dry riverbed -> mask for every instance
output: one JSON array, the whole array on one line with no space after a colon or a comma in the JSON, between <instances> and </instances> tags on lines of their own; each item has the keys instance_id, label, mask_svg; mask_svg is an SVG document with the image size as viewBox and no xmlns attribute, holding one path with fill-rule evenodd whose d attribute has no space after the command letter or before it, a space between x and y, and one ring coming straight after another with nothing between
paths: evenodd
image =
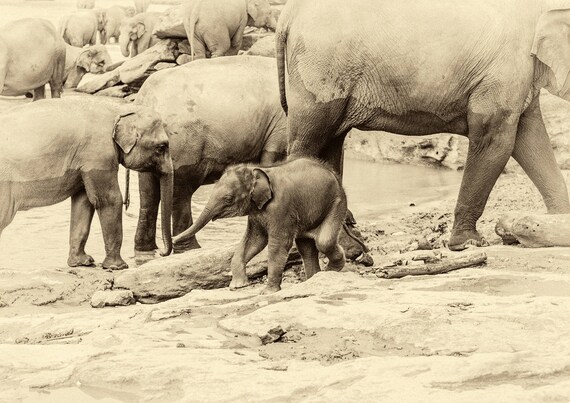
<instances>
[{"instance_id":1,"label":"dry riverbed","mask_svg":"<svg viewBox=\"0 0 570 403\"><path fill-rule=\"evenodd\" d=\"M282 292L260 297L263 279L252 287L233 292L226 289L194 290L182 297L155 304L95 309L88 302L95 291L112 288L114 275L96 268L49 270L21 273L2 270L0 280L0 396L8 401L50 399L54 401L269 401L478 401L500 396L500 401L565 401L570 395L570 303L570 248L526 249L515 246L502 246L493 229L500 214L515 209L540 212L544 210L539 195L523 174L513 173L501 176L479 227L492 245L487 249L488 264L440 275L387 280L376 277L377 267L400 256L400 250L411 249L417 239L442 249L448 236L454 202L452 198L419 208L413 206L359 225L377 263L371 268L349 264L345 273L323 272L303 283L300 266L288 270ZM169 259L185 259L180 255Z\"/></svg>"}]
</instances>

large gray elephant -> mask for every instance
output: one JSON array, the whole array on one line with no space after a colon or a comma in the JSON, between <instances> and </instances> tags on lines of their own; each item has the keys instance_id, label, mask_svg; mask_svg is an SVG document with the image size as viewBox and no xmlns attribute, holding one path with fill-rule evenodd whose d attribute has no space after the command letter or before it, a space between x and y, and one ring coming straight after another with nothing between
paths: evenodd
<instances>
[{"instance_id":1,"label":"large gray elephant","mask_svg":"<svg viewBox=\"0 0 570 403\"><path fill-rule=\"evenodd\" d=\"M177 235L192 225L191 199L193 194L201 185L212 183L220 177L226 167L234 163L251 162L267 165L285 157L286 145L286 119L279 103L278 88L275 78L276 65L274 59L250 56L199 61L153 74L146 80L134 103L151 107L161 115L169 138L174 167L173 233ZM135 242L135 252L148 252L157 249L155 240L156 222L160 197L157 179L151 174L139 173L140 210ZM176 252L200 247L194 236L177 245Z\"/></svg>"},{"instance_id":2,"label":"large gray elephant","mask_svg":"<svg viewBox=\"0 0 570 403\"><path fill-rule=\"evenodd\" d=\"M172 245L170 226L172 198L172 162L169 154L168 140L159 115L150 109L139 105L122 105L106 100L84 96L64 99L42 101L17 107L0 115L0 140L2 147L0 158L0 233L13 219L17 211L54 204L71 197L71 216L69 266L93 265L94 260L84 250L94 212L98 213L102 228L106 254L103 267L109 269L122 269L128 267L120 255L122 239L122 199L118 181L119 164L134 170L152 172L160 178L162 204L162 225L165 248L163 254L170 253Z\"/></svg>"},{"instance_id":3,"label":"large gray elephant","mask_svg":"<svg viewBox=\"0 0 570 403\"><path fill-rule=\"evenodd\" d=\"M462 250L470 244L485 245L485 241L476 230L476 223L483 211L492 188L510 156L516 159L540 191L549 213L570 213L570 204L566 184L555 159L540 111L539 92L542 87L563 98L570 99L570 43L568 33L570 22L570 3L541 0L470 0L460 2L423 0L396 2L389 0L289 0L281 14L277 30L277 52L281 98L289 119L289 152L293 155L311 155L323 157L341 171L344 138L350 129L381 130L407 135L417 135L448 132L467 136L470 141L463 179L455 211L455 219L449 245L451 250Z\"/></svg>"},{"instance_id":4,"label":"large gray elephant","mask_svg":"<svg viewBox=\"0 0 570 403\"><path fill-rule=\"evenodd\" d=\"M86 45L93 45L97 43L97 34L104 30L106 15L104 10L100 9L94 9L90 10L80 10L63 17L60 22L60 34L65 42L73 46L82 47Z\"/></svg>"},{"instance_id":5,"label":"large gray elephant","mask_svg":"<svg viewBox=\"0 0 570 403\"><path fill-rule=\"evenodd\" d=\"M103 73L111 62L109 54L104 47L96 46L86 49L71 46L66 44L59 36L53 24L47 20L32 18L27 18L7 23L0 31L0 94L6 96L14 96L23 95L33 91L34 100L43 99L45 95L45 85L49 82L52 98L60 98L63 87L75 87L86 72L97 74Z\"/></svg>"},{"instance_id":6,"label":"large gray elephant","mask_svg":"<svg viewBox=\"0 0 570 403\"><path fill-rule=\"evenodd\" d=\"M241 47L243 38L243 33L246 26L267 27L274 29L276 25L268 0L194 0L187 3L184 12L184 27L192 49L192 58L197 59L209 57L213 58L226 55L236 55Z\"/></svg>"},{"instance_id":7,"label":"large gray elephant","mask_svg":"<svg viewBox=\"0 0 570 403\"><path fill-rule=\"evenodd\" d=\"M124 19L131 17L135 15L135 10L132 8L120 6L115 5L110 7L105 10L105 23L102 31L100 31L100 36L101 44L105 44L113 38L118 41L120 33L120 27Z\"/></svg>"},{"instance_id":8,"label":"large gray elephant","mask_svg":"<svg viewBox=\"0 0 570 403\"><path fill-rule=\"evenodd\" d=\"M141 53L158 42L159 40L153 33L154 26L159 20L160 13L154 12L144 12L123 20L120 27L119 43L120 45L122 55L126 57L130 56L133 57Z\"/></svg>"}]
</instances>

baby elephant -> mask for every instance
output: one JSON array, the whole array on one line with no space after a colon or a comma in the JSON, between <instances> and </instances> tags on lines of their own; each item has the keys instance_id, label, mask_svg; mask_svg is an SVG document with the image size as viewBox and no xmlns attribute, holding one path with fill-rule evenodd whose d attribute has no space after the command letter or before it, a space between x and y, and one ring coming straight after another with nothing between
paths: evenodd
<instances>
[{"instance_id":1,"label":"baby elephant","mask_svg":"<svg viewBox=\"0 0 570 403\"><path fill-rule=\"evenodd\" d=\"M235 289L249 285L245 268L247 263L268 245L269 251L268 284L263 293L271 293L281 290L282 275L289 251L294 239L302 257L308 279L320 270L318 251L324 253L329 260L328 269L338 271L344 267L345 261L344 251L338 242L338 237L347 213L347 205L346 196L338 176L318 161L306 158L299 158L266 168L242 164L227 169L213 189L211 196L201 215L191 227L173 239L174 243L183 241L200 230L212 219L249 215L246 232L233 257L231 264L232 277L230 288Z\"/></svg>"}]
</instances>

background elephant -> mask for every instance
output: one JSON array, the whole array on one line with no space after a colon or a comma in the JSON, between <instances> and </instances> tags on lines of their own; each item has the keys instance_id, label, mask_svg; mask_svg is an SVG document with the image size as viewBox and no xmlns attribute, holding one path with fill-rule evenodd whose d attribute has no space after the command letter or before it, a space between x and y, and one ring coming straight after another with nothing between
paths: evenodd
<instances>
[{"instance_id":1,"label":"background elephant","mask_svg":"<svg viewBox=\"0 0 570 403\"><path fill-rule=\"evenodd\" d=\"M93 9L95 5L95 0L77 0L76 3L76 7L79 9Z\"/></svg>"},{"instance_id":2,"label":"background elephant","mask_svg":"<svg viewBox=\"0 0 570 403\"><path fill-rule=\"evenodd\" d=\"M328 270L340 271L345 266L345 255L337 240L347 213L347 200L339 177L317 160L305 158L299 158L267 168L243 164L229 168L216 184L202 213L193 226L174 238L175 244L193 236L212 220L248 215L248 222L246 232L231 261L232 279L229 287L233 289L248 286L246 264L268 245L268 265L267 286L262 293L271 293L280 291L283 271L294 240L301 255L307 279L320 270L319 251L328 257Z\"/></svg>"},{"instance_id":3,"label":"background elephant","mask_svg":"<svg viewBox=\"0 0 570 403\"><path fill-rule=\"evenodd\" d=\"M146 12L150 4L150 0L134 0L135 9L137 14Z\"/></svg>"},{"instance_id":4,"label":"background elephant","mask_svg":"<svg viewBox=\"0 0 570 403\"><path fill-rule=\"evenodd\" d=\"M66 56L66 45L59 36L53 24L46 20L27 18L8 23L0 29L0 94L7 96L23 95L33 90L34 100L44 98L45 83L49 83L52 98L60 98L65 78Z\"/></svg>"},{"instance_id":5,"label":"background elephant","mask_svg":"<svg viewBox=\"0 0 570 403\"><path fill-rule=\"evenodd\" d=\"M245 25L258 27L267 26L275 29L276 22L269 4L268 0L195 0L187 3L184 12L184 27L192 49L192 59L198 59L208 57L217 57L227 55L236 55L241 47Z\"/></svg>"},{"instance_id":6,"label":"background elephant","mask_svg":"<svg viewBox=\"0 0 570 403\"><path fill-rule=\"evenodd\" d=\"M152 34L154 26L159 19L160 13L152 12L145 12L123 20L120 29L119 42L122 55L126 57L130 56L133 57L157 43L159 40L156 36Z\"/></svg>"},{"instance_id":7,"label":"background elephant","mask_svg":"<svg viewBox=\"0 0 570 403\"><path fill-rule=\"evenodd\" d=\"M178 234L192 225L191 199L193 194L201 185L212 183L219 178L228 165L243 162L252 162L266 165L285 157L286 145L286 120L278 100L278 89L275 77L275 60L261 57L245 56L212 60L203 60L153 74L146 80L137 96L135 103L151 107L162 116L169 138L174 167L173 233ZM150 174L139 174L140 210L135 240L135 250L139 252L153 251L157 247L155 242L156 220L160 198L157 179ZM195 238L191 237L186 241L177 245L176 252L200 247Z\"/></svg>"},{"instance_id":8,"label":"background elephant","mask_svg":"<svg viewBox=\"0 0 570 403\"><path fill-rule=\"evenodd\" d=\"M120 28L121 24L125 18L134 16L135 14L134 9L120 6L112 6L105 10L105 23L103 29L100 33L101 44L105 44L113 38L118 41L120 33Z\"/></svg>"},{"instance_id":9,"label":"background elephant","mask_svg":"<svg viewBox=\"0 0 570 403\"><path fill-rule=\"evenodd\" d=\"M85 48L80 48L65 44L66 53L65 60L64 88L76 88L81 79L86 73L99 74L106 72L112 61L108 51L104 45L96 45Z\"/></svg>"},{"instance_id":10,"label":"background elephant","mask_svg":"<svg viewBox=\"0 0 570 403\"><path fill-rule=\"evenodd\" d=\"M172 163L169 153L167 136L163 129L160 117L151 109L130 104L124 105L96 98L78 97L38 102L17 107L0 115L0 140L3 146L0 161L0 233L13 219L17 211L54 204L71 197L71 216L69 266L92 265L94 259L85 253L84 247L87 240L94 211L97 210L103 233L106 254L103 267L109 269L122 269L128 267L120 255L122 239L122 199L118 181L119 163L133 170L153 172L160 177L162 203L162 224L165 247L164 255L171 252L170 222L172 199Z\"/></svg>"},{"instance_id":11,"label":"background elephant","mask_svg":"<svg viewBox=\"0 0 570 403\"><path fill-rule=\"evenodd\" d=\"M82 47L89 44L93 45L96 44L98 31L103 31L104 29L106 16L104 10L97 9L95 10L81 10L73 13L62 18L60 22L60 34L65 42L73 46Z\"/></svg>"},{"instance_id":12,"label":"background elephant","mask_svg":"<svg viewBox=\"0 0 570 403\"><path fill-rule=\"evenodd\" d=\"M485 241L476 230L476 223L483 211L492 188L510 156L516 159L540 191L550 213L569 213L570 206L566 184L554 157L540 112L539 95L541 86L563 98L570 99L570 44L567 33L570 22L570 8L552 10L549 1L487 0L464 2L458 8L447 2L424 0L401 2L386 0L358 0L351 2L340 0L290 0L282 11L277 30L277 52L281 101L289 119L289 152L293 155L310 155L323 157L341 171L343 140L350 129L381 130L407 135L447 132L468 136L470 141L463 179L455 211L455 220L449 246L453 250L461 250L470 244L485 245Z\"/></svg>"}]
</instances>

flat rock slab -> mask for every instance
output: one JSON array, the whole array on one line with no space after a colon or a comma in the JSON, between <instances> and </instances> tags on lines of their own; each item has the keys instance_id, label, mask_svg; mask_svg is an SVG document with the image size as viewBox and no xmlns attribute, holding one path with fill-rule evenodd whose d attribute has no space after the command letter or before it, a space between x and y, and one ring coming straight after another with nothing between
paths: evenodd
<instances>
[{"instance_id":1,"label":"flat rock slab","mask_svg":"<svg viewBox=\"0 0 570 403\"><path fill-rule=\"evenodd\" d=\"M178 55L177 44L177 40L162 40L150 48L135 57L127 59L114 70L98 75L86 75L77 86L77 91L92 94L107 88L112 87L119 83L130 84L145 77L147 71L160 62L175 62Z\"/></svg>"}]
</instances>

